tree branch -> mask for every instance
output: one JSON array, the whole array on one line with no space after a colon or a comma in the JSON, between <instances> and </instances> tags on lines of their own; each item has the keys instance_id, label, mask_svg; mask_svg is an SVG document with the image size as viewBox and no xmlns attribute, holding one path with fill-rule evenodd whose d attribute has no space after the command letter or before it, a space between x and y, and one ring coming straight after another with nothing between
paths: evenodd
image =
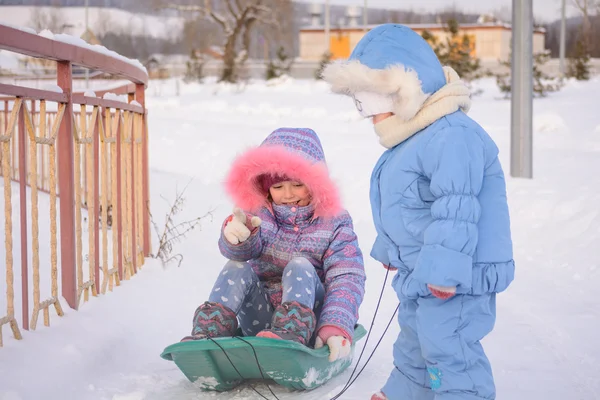
<instances>
[{"instance_id":1,"label":"tree branch","mask_svg":"<svg viewBox=\"0 0 600 400\"><path fill-rule=\"evenodd\" d=\"M251 12L247 18L250 19L255 19L264 24L279 26L279 23L276 17L276 14L272 8L268 6L260 4L260 2L251 7Z\"/></svg>"},{"instance_id":2,"label":"tree branch","mask_svg":"<svg viewBox=\"0 0 600 400\"><path fill-rule=\"evenodd\" d=\"M240 9L240 13L243 8L244 8L241 3L240 0L235 0L236 2L236 4L239 11Z\"/></svg>"},{"instance_id":3,"label":"tree branch","mask_svg":"<svg viewBox=\"0 0 600 400\"><path fill-rule=\"evenodd\" d=\"M232 30L231 29L225 18L221 16L213 11L211 11L210 15L213 19L216 22L220 25L221 25L226 34L230 34L228 33Z\"/></svg>"},{"instance_id":4,"label":"tree branch","mask_svg":"<svg viewBox=\"0 0 600 400\"><path fill-rule=\"evenodd\" d=\"M226 33L230 31L230 26L228 23L227 19L216 12L211 8L210 10L203 6L197 5L184 5L169 3L163 8L172 9L182 12L196 12L201 14L204 18L213 20L221 26Z\"/></svg>"},{"instance_id":5,"label":"tree branch","mask_svg":"<svg viewBox=\"0 0 600 400\"><path fill-rule=\"evenodd\" d=\"M232 0L227 0L226 3L228 9L231 14L235 20L238 20L240 15L238 11L237 13L233 5ZM240 7L239 11L241 12L242 9ZM238 5L239 7L239 4Z\"/></svg>"}]
</instances>

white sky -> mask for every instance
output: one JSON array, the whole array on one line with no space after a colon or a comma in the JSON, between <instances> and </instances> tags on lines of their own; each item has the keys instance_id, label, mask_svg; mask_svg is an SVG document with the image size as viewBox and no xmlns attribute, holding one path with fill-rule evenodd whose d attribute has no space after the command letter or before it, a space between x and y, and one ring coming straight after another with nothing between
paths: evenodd
<instances>
[{"instance_id":1,"label":"white sky","mask_svg":"<svg viewBox=\"0 0 600 400\"><path fill-rule=\"evenodd\" d=\"M421 10L430 11L440 10L453 5L466 12L472 12L476 13L491 12L503 8L509 10L512 6L512 0L368 0L368 7L379 8L399 9L419 11ZM534 16L541 21L551 21L560 18L561 0L533 0ZM330 4L363 6L366 0L329 0ZM569 5L572 0L566 0L567 4L567 15L572 15L576 13ZM313 3L324 3L326 0L303 0L304 2Z\"/></svg>"}]
</instances>

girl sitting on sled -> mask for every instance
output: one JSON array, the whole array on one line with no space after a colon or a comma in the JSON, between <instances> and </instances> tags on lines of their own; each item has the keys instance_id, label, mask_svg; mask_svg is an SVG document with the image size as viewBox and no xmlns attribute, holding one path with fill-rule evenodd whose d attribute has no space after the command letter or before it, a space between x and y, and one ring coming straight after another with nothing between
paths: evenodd
<instances>
[{"instance_id":1,"label":"girl sitting on sled","mask_svg":"<svg viewBox=\"0 0 600 400\"><path fill-rule=\"evenodd\" d=\"M282 128L271 133L259 147L248 150L235 160L226 178L226 189L236 205L233 213L223 224L219 241L220 252L229 260L219 275L207 301L199 306L194 314L192 334L182 340L194 340L235 335L239 324L244 336L255 336L294 341L319 348L326 344L330 347L330 362L349 355L359 308L363 299L365 282L363 258L349 213L341 208L338 192L328 173L321 143L315 132L309 129L294 129Z\"/></svg>"}]
</instances>

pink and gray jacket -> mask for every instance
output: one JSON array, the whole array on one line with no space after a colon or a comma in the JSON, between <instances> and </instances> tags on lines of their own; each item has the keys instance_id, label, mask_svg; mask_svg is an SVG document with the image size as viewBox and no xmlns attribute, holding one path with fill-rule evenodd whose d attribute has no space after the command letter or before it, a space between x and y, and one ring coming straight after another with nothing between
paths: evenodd
<instances>
[{"instance_id":1,"label":"pink and gray jacket","mask_svg":"<svg viewBox=\"0 0 600 400\"><path fill-rule=\"evenodd\" d=\"M263 221L260 227L254 230L248 240L237 245L230 244L221 233L219 244L220 251L226 258L237 261L247 261L264 284L271 303L276 308L281 302L282 295L281 284L283 269L292 258L303 257L311 262L324 285L326 293L323 307L317 328L332 326L343 330L349 339L353 337L354 327L358 319L358 311L364 297L365 277L363 258L349 213L342 209L337 188L329 176L321 143L315 132L304 128L280 128L269 135L260 146L247 151L235 160L226 178L226 189L235 205L243 209L246 213L259 216ZM312 200L310 205L303 207L278 206L270 202L260 183L261 175L286 175L292 180L303 182L311 190Z\"/></svg>"}]
</instances>

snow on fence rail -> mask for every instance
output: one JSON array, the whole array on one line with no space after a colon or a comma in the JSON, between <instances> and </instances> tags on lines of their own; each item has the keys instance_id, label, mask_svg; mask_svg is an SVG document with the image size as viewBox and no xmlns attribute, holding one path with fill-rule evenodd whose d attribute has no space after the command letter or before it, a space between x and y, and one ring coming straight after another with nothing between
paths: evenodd
<instances>
[{"instance_id":1,"label":"snow on fence rail","mask_svg":"<svg viewBox=\"0 0 600 400\"><path fill-rule=\"evenodd\" d=\"M5 254L4 271L6 278L6 316L0 318L0 348L2 344L2 327L9 324L16 339L22 338L19 326L24 330L36 329L39 313L43 312L45 325L49 327L51 306L62 316L61 298L65 299L69 307L78 309L81 299L88 302L90 291L94 297L132 277L143 264L145 256L150 255L147 111L145 107L145 94L148 78L145 68L136 61L129 60L100 46L92 46L77 38L53 35L46 31L40 34L0 24L0 49L54 61L57 65L56 85L43 90L14 85L0 84L0 170L3 178ZM73 93L72 65L78 65L122 77L132 83L105 93ZM49 231L50 252L40 257L40 239L39 190L49 193ZM21 304L16 303L15 268L19 262L21 267L20 281ZM13 220L13 187L18 187L18 227ZM14 243L20 245L20 256L14 257ZM42 289L51 293L44 301L41 297ZM28 284L33 283L32 308ZM21 309L21 325L17 320L16 309ZM127 102L120 101L116 95L127 95ZM40 279L40 271L49 276L47 280Z\"/></svg>"}]
</instances>

